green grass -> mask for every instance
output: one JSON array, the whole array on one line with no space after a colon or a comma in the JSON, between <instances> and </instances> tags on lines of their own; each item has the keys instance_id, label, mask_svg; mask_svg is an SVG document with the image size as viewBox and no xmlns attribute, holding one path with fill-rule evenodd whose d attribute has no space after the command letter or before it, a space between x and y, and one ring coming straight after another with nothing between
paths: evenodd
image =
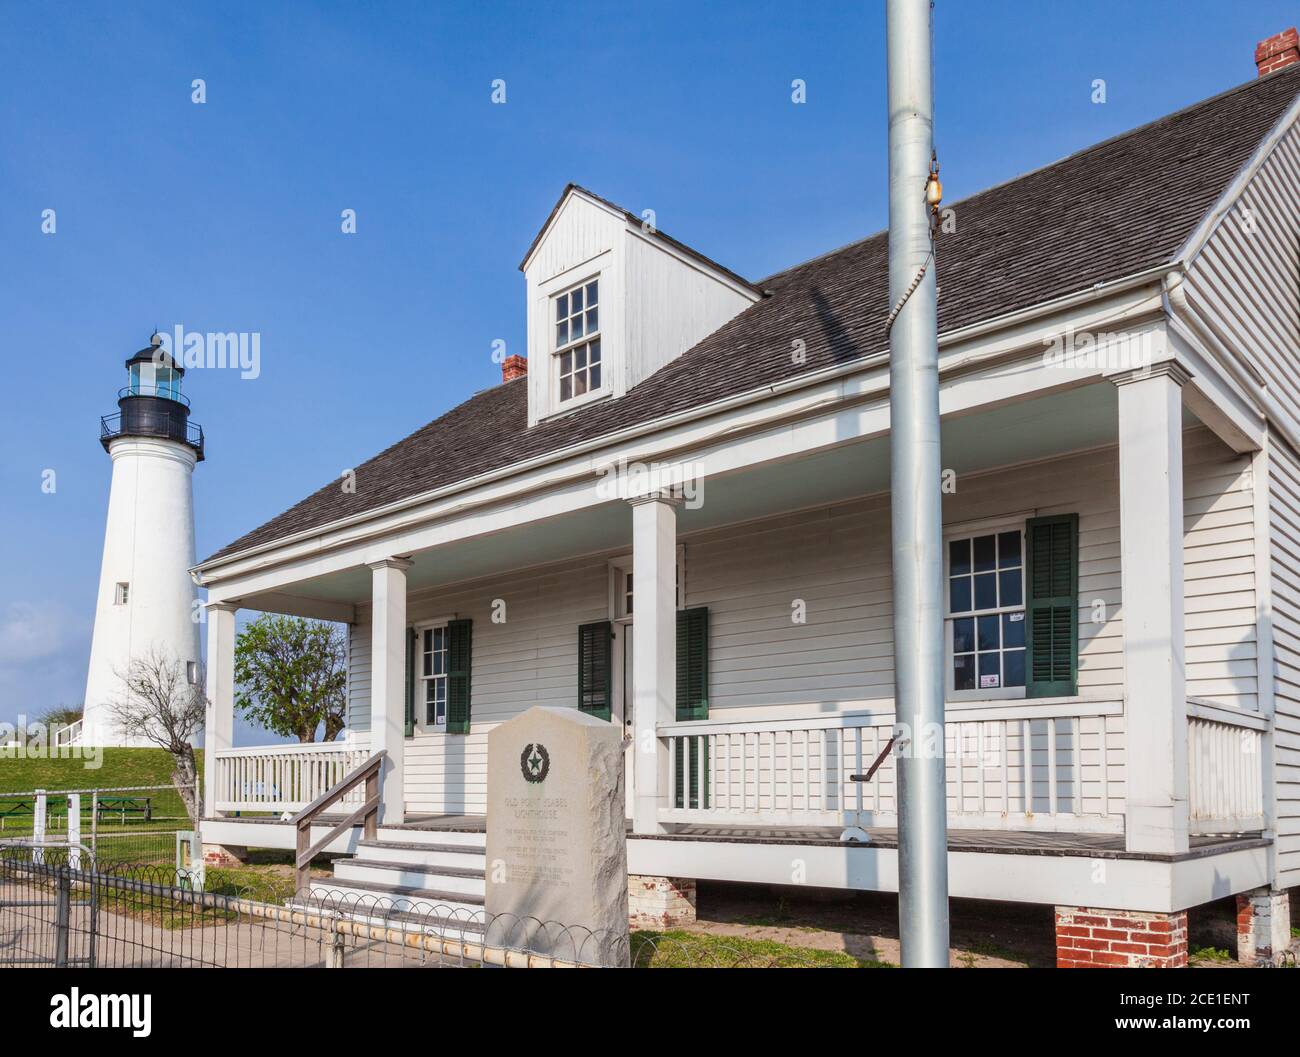
<instances>
[{"instance_id":1,"label":"green grass","mask_svg":"<svg viewBox=\"0 0 1300 1057\"><path fill-rule=\"evenodd\" d=\"M637 931L632 933L631 942L637 968L703 968L707 967L792 968L880 968L892 967L889 963L855 957L845 952L792 946L773 941L673 930L665 932Z\"/></svg>"},{"instance_id":2,"label":"green grass","mask_svg":"<svg viewBox=\"0 0 1300 1057\"><path fill-rule=\"evenodd\" d=\"M1235 960L1228 950L1211 947L1202 947L1191 951L1190 958L1198 960L1216 962L1231 962Z\"/></svg>"},{"instance_id":3,"label":"green grass","mask_svg":"<svg viewBox=\"0 0 1300 1057\"><path fill-rule=\"evenodd\" d=\"M171 786L173 765L170 755L162 749L146 748L101 749L100 766L88 768L86 760L73 758L57 759L16 758L0 751L0 803L6 793L27 793L38 788L54 792L71 789L114 789L139 786L166 786L170 788L137 794L151 798L152 819L148 821L139 816L114 819L108 816L102 817L97 828L101 834L124 833L134 829L189 829L189 821L179 795ZM0 836L21 836L31 834L33 819L28 815L4 815ZM48 809L51 835L63 831L66 801L51 796ZM82 796L82 837L89 833L90 798ZM196 754L202 772L202 753L200 749ZM168 847L166 857L171 858L172 850Z\"/></svg>"},{"instance_id":4,"label":"green grass","mask_svg":"<svg viewBox=\"0 0 1300 1057\"><path fill-rule=\"evenodd\" d=\"M8 753L0 752L0 794L7 792L25 792L40 788L50 790L100 788L106 789L128 786L171 784L172 762L170 755L161 748L110 748L102 750L102 758L100 767L86 767L90 760L13 758ZM203 750L195 750L201 774Z\"/></svg>"}]
</instances>

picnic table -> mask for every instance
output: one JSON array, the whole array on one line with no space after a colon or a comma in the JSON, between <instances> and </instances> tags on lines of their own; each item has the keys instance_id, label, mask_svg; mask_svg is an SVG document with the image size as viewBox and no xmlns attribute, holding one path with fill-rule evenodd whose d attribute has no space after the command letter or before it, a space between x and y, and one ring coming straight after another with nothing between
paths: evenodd
<instances>
[{"instance_id":1,"label":"picnic table","mask_svg":"<svg viewBox=\"0 0 1300 1057\"><path fill-rule=\"evenodd\" d=\"M96 799L97 817L99 821L103 821L106 814L118 815L123 822L128 814L139 815L146 821L152 820L152 798L147 796L105 796L101 795Z\"/></svg>"}]
</instances>

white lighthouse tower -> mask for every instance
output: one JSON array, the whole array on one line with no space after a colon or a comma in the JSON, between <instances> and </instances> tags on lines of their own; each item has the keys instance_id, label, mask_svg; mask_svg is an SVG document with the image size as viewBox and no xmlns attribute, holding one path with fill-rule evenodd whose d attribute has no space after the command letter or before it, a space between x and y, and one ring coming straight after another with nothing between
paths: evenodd
<instances>
[{"instance_id":1,"label":"white lighthouse tower","mask_svg":"<svg viewBox=\"0 0 1300 1057\"><path fill-rule=\"evenodd\" d=\"M129 384L118 393L118 413L102 420L100 440L112 461L112 478L95 620L79 744L106 747L149 744L123 735L114 716L114 705L123 698L123 678L134 661L153 653L166 655L185 665L189 679L197 681L200 656L195 585L187 572L195 561L192 471L205 456L202 429L189 421L189 401L181 392L182 369L162 347L160 335L154 334L149 345L126 361Z\"/></svg>"}]
</instances>

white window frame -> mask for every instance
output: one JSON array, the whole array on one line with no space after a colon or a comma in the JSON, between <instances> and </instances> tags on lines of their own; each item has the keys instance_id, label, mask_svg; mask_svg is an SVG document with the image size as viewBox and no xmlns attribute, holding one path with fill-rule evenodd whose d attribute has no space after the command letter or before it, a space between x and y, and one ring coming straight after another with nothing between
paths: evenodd
<instances>
[{"instance_id":1,"label":"white window frame","mask_svg":"<svg viewBox=\"0 0 1300 1057\"><path fill-rule=\"evenodd\" d=\"M129 582L116 582L114 590L114 605L124 606L129 604L130 586Z\"/></svg>"},{"instance_id":2,"label":"white window frame","mask_svg":"<svg viewBox=\"0 0 1300 1057\"><path fill-rule=\"evenodd\" d=\"M1027 622L1027 550L1026 527L1027 516L972 522L945 527L943 535L943 584L945 699L952 702L991 700L1016 700L1026 698L1026 686L981 689L956 690L953 670L954 650L954 625L956 619L1019 612L1024 613ZM1021 558L1022 602L1017 606L1000 606L986 610L973 610L956 614L951 611L950 576L950 542L1013 531L1020 532ZM1029 677L1029 658L1026 646L1026 682ZM978 666L975 676L978 683Z\"/></svg>"},{"instance_id":3,"label":"white window frame","mask_svg":"<svg viewBox=\"0 0 1300 1057\"><path fill-rule=\"evenodd\" d=\"M551 351L550 381L553 411L567 411L604 396L609 392L610 381L608 349L603 326L606 313L607 284L601 271L596 271L549 294L547 298L547 344ZM556 309L558 300L586 287L593 282L598 282L601 288L596 310L601 317L595 332L585 333L580 340L571 340L562 346L558 343ZM574 351L580 346L589 343L594 337L601 343L601 384L597 387L589 388L586 393L566 399L561 398L561 367L563 354ZM584 295L584 319L587 308ZM573 318L571 313L566 319Z\"/></svg>"},{"instance_id":4,"label":"white window frame","mask_svg":"<svg viewBox=\"0 0 1300 1057\"><path fill-rule=\"evenodd\" d=\"M424 633L439 630L443 632L444 651L447 647L447 626L457 618L453 615L423 621L413 626L416 638L413 679L413 716L415 732L419 734L445 734L448 701L446 664L442 673L425 676L424 671ZM440 678L444 687L444 706L442 722L427 722L428 701L426 684Z\"/></svg>"}]
</instances>

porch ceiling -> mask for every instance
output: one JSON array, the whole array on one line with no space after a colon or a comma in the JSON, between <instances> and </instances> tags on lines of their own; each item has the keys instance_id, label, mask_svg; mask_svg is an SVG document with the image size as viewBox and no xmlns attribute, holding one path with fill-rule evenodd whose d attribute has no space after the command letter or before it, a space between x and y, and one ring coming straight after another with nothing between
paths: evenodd
<instances>
[{"instance_id":1,"label":"porch ceiling","mask_svg":"<svg viewBox=\"0 0 1300 1057\"><path fill-rule=\"evenodd\" d=\"M853 439L806 456L775 461L704 479L702 506L681 511L678 530L684 534L885 491L889 488L888 436ZM943 467L964 474L1115 443L1117 438L1116 388L1106 381L945 419L942 428ZM419 590L591 554L631 549L631 509L622 501L613 501L574 513L451 543L417 557L407 576L410 589ZM330 602L365 603L371 598L371 573L364 565L284 587L267 609L285 609L285 597ZM247 608L260 609L258 595L242 599Z\"/></svg>"}]
</instances>

